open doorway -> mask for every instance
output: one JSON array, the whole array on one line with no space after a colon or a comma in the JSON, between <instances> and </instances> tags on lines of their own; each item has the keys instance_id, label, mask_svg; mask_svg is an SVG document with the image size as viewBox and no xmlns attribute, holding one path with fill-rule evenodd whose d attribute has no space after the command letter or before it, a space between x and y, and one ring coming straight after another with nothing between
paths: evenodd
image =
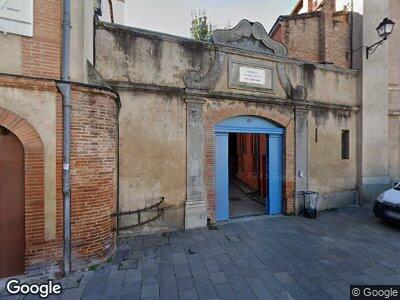
<instances>
[{"instance_id":1,"label":"open doorway","mask_svg":"<svg viewBox=\"0 0 400 300\"><path fill-rule=\"evenodd\" d=\"M229 159L228 163L229 175L229 217L232 218L263 214L266 212L266 200L268 193L268 138L268 134L250 133L229 133L228 142L229 140Z\"/></svg>"},{"instance_id":2,"label":"open doorway","mask_svg":"<svg viewBox=\"0 0 400 300\"><path fill-rule=\"evenodd\" d=\"M215 166L214 170L215 186L215 221L225 221L231 218L264 213L274 215L282 213L282 187L283 147L282 138L284 134L284 129L271 122L261 118L252 116L238 116L221 121L215 125Z\"/></svg>"}]
</instances>

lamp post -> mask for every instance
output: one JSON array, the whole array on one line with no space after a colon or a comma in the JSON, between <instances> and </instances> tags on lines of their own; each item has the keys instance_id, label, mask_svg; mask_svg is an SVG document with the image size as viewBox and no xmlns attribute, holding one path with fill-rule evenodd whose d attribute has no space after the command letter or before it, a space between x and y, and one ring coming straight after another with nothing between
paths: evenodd
<instances>
[{"instance_id":1,"label":"lamp post","mask_svg":"<svg viewBox=\"0 0 400 300\"><path fill-rule=\"evenodd\" d=\"M387 17L383 19L383 20L378 26L376 29L378 36L382 39L377 42L371 45L366 47L366 59L369 59L369 55L374 53L379 46L383 44L383 43L389 36L392 33L395 23Z\"/></svg>"}]
</instances>

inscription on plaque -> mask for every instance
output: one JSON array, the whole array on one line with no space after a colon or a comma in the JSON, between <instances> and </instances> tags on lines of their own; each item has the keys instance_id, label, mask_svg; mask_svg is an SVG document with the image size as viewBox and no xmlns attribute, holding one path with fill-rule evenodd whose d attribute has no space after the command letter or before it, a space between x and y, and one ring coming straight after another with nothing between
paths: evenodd
<instances>
[{"instance_id":1,"label":"inscription on plaque","mask_svg":"<svg viewBox=\"0 0 400 300\"><path fill-rule=\"evenodd\" d=\"M244 83L248 83L262 85L262 86L266 84L266 70L253 68L239 66L239 81Z\"/></svg>"},{"instance_id":2,"label":"inscription on plaque","mask_svg":"<svg viewBox=\"0 0 400 300\"><path fill-rule=\"evenodd\" d=\"M230 60L229 65L229 87L236 89L253 90L257 90L269 92L274 92L274 77L273 70L272 66L261 64L253 63L241 62Z\"/></svg>"}]
</instances>

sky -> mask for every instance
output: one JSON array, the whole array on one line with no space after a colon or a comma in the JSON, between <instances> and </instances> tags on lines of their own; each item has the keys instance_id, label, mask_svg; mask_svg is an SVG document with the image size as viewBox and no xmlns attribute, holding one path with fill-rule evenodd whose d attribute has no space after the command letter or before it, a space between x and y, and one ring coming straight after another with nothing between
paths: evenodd
<instances>
[{"instance_id":1,"label":"sky","mask_svg":"<svg viewBox=\"0 0 400 300\"><path fill-rule=\"evenodd\" d=\"M250 21L257 21L263 24L267 31L271 28L277 18L281 15L289 14L298 0L126 0L125 13L125 24L129 26L142 28L186 37L190 37L190 28L192 11L205 10L212 23L217 28L225 28L229 21L232 28L242 19L247 19Z\"/></svg>"}]
</instances>

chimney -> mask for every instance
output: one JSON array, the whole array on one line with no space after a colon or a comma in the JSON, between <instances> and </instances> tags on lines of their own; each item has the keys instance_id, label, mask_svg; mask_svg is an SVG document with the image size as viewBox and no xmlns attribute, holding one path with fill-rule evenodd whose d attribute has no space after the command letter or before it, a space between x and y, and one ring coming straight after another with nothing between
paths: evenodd
<instances>
[{"instance_id":1,"label":"chimney","mask_svg":"<svg viewBox=\"0 0 400 300\"><path fill-rule=\"evenodd\" d=\"M333 33L333 14L334 10L335 0L325 0L322 10L320 18L319 27L319 42L320 58L320 62L329 64L334 61L331 52L332 44L331 46L329 42L333 39L331 37Z\"/></svg>"},{"instance_id":2,"label":"chimney","mask_svg":"<svg viewBox=\"0 0 400 300\"><path fill-rule=\"evenodd\" d=\"M336 10L336 0L326 0L324 1L329 3L330 2L332 10L332 12L335 12Z\"/></svg>"},{"instance_id":3,"label":"chimney","mask_svg":"<svg viewBox=\"0 0 400 300\"><path fill-rule=\"evenodd\" d=\"M308 12L310 12L314 10L314 5L313 4L314 0L305 0L303 1L308 1Z\"/></svg>"}]
</instances>

